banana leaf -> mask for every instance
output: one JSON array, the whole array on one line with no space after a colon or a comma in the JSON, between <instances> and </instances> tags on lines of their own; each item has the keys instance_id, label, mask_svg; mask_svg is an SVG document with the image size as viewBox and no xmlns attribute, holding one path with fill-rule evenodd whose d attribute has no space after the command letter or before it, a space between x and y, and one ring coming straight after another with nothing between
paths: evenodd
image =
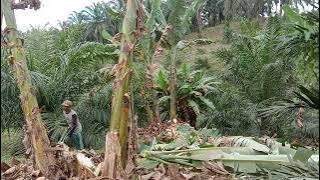
<instances>
[{"instance_id":1,"label":"banana leaf","mask_svg":"<svg viewBox=\"0 0 320 180\"><path fill-rule=\"evenodd\" d=\"M272 170L278 168L282 164L289 164L290 162L287 155L245 155L237 153L228 154L220 151L205 151L192 151L188 153L190 154L184 155L175 155L157 154L147 153L146 157L152 159L160 159L164 161L181 160L198 160L202 161L213 160L222 160L225 166L228 166L232 168L237 172L254 173L258 172L260 168L268 169Z\"/></svg>"},{"instance_id":2,"label":"banana leaf","mask_svg":"<svg viewBox=\"0 0 320 180\"><path fill-rule=\"evenodd\" d=\"M259 143L250 138L246 137L241 137L242 136L238 137L229 137L231 138L235 138L232 141L233 147L249 147L257 151L263 152L265 153L269 153L270 151L270 149L265 145Z\"/></svg>"}]
</instances>

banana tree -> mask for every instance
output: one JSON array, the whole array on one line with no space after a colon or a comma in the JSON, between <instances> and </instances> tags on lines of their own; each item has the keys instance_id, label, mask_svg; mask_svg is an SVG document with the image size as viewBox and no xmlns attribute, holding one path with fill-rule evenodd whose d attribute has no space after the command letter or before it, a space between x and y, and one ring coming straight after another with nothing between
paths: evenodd
<instances>
[{"instance_id":1,"label":"banana tree","mask_svg":"<svg viewBox=\"0 0 320 180\"><path fill-rule=\"evenodd\" d=\"M147 32L143 34L139 42L140 48L139 50L142 55L141 59L145 62L147 67L146 78L147 79L146 86L151 91L152 97L152 112L150 112L150 108L145 98L143 96L145 109L148 115L149 122L156 120L156 122L161 122L160 115L158 96L156 89L155 75L159 65L157 61L159 55L161 56L164 49L168 50L168 54L171 64L171 76L170 80L173 85L170 89L171 91L171 100L170 119L174 119L176 115L175 84L174 80L176 79L175 74L176 48L178 42L187 31L190 25L191 19L195 14L202 4L204 4L205 0L198 0L192 3L190 3L184 0L174 1L167 2L170 4L170 13L168 19L165 18L161 8L161 0L155 0L147 3L148 9L152 9L148 12L148 18L146 22L146 26ZM187 11L186 9L190 4L190 7ZM145 94L145 92L141 92L141 94Z\"/></svg>"},{"instance_id":2,"label":"banana tree","mask_svg":"<svg viewBox=\"0 0 320 180\"><path fill-rule=\"evenodd\" d=\"M202 71L191 71L191 67L187 64L183 64L179 69L177 73L177 97L176 95L177 103L177 112L180 118L187 122L189 122L191 126L195 127L197 117L202 113L199 109L208 109L214 112L215 108L213 104L207 97L210 93L217 91L216 85L220 83L216 81L215 82L215 78L206 76ZM161 97L159 100L160 104L167 103L170 98L170 92L168 89L170 81L169 83L168 73L162 68L158 73L156 77L156 88Z\"/></svg>"},{"instance_id":3,"label":"banana tree","mask_svg":"<svg viewBox=\"0 0 320 180\"><path fill-rule=\"evenodd\" d=\"M168 20L168 24L173 25L173 31L169 34L168 39L168 43L169 45L167 49L169 49L170 69L170 106L169 115L170 113L170 120L175 119L177 115L176 104L176 63L177 45L180 40L184 34L186 34L191 24L191 20L198 10L206 1L204 0L196 0L189 4L188 3L186 0L172 0L168 2L171 9ZM187 8L188 4L191 8Z\"/></svg>"},{"instance_id":4,"label":"banana tree","mask_svg":"<svg viewBox=\"0 0 320 180\"><path fill-rule=\"evenodd\" d=\"M141 38L139 43L141 46L141 50L144 55L143 60L144 58L147 68L146 77L147 81L146 81L148 89L152 95L152 112L150 107L145 103L145 107L146 111L149 115L148 119L149 123L153 121L160 122L160 117L158 100L157 93L155 87L154 77L157 65L156 58L157 54L161 51L163 38L165 39L171 28L164 28L167 24L164 16L161 9L161 0L155 0L147 3L151 6L151 10L146 21L146 31ZM157 32L160 32L161 30L162 34L158 41L157 37Z\"/></svg>"},{"instance_id":5,"label":"banana tree","mask_svg":"<svg viewBox=\"0 0 320 180\"><path fill-rule=\"evenodd\" d=\"M40 2L36 1L28 2L24 1L21 3L32 3L30 4L24 4L24 6L20 6L20 4L14 4L9 0L1 0L1 10L5 19L7 27L4 29L4 33L7 33L8 41L4 43L7 47L9 51L9 63L14 73L15 78L20 92L20 96L21 104L27 126L27 130L26 135L30 140L33 151L34 160L36 168L40 170L43 174L47 175L49 172L49 168L54 162L54 158L52 153L48 150L50 146L50 142L41 118L40 111L37 100L35 95L35 91L32 85L30 76L29 71L27 67L25 52L23 48L23 41L18 37L16 21L14 13L14 9L17 9L23 7L30 6L30 8L38 9L40 6Z\"/></svg>"},{"instance_id":6,"label":"banana tree","mask_svg":"<svg viewBox=\"0 0 320 180\"><path fill-rule=\"evenodd\" d=\"M118 64L114 66L113 70L115 77L113 88L111 120L110 132L107 133L106 138L106 145L104 165L104 169L102 175L111 178L116 178L123 177L122 169L126 168L128 154L130 156L128 149L132 147L128 145L128 136L132 137L136 134L129 134L128 128L132 129L133 116L132 107L132 96L130 84L132 73L131 65L133 56L133 50L138 37L143 29L143 10L139 1L137 0L128 0L126 14L123 21L121 44L119 60Z\"/></svg>"}]
</instances>

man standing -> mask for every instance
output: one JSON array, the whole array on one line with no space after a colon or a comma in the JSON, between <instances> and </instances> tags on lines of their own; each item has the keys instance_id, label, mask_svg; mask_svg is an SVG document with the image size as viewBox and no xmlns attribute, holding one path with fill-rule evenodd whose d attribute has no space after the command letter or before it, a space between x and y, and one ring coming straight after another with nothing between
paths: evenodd
<instances>
[{"instance_id":1,"label":"man standing","mask_svg":"<svg viewBox=\"0 0 320 180\"><path fill-rule=\"evenodd\" d=\"M77 114L72 108L72 102L68 100L66 100L62 103L63 109L63 111L64 115L67 120L68 126L67 134L67 138L71 140L72 145L75 146L76 149L80 150L84 148L83 145L81 133L82 129L82 127Z\"/></svg>"}]
</instances>

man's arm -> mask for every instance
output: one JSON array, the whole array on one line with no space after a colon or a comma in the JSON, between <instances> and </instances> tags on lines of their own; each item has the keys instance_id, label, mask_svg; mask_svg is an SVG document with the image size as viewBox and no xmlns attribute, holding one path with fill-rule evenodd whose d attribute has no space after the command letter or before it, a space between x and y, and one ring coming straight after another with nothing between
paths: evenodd
<instances>
[{"instance_id":1,"label":"man's arm","mask_svg":"<svg viewBox=\"0 0 320 180\"><path fill-rule=\"evenodd\" d=\"M73 133L77 126L77 116L78 115L74 114L72 116L72 124L71 128L70 126L68 130L70 131L69 135L71 135Z\"/></svg>"}]
</instances>

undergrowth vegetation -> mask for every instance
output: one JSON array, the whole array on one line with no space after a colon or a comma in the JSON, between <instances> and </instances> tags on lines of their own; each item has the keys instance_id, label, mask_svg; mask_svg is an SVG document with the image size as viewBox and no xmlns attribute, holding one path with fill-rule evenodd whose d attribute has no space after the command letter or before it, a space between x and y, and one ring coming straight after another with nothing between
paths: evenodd
<instances>
[{"instance_id":1,"label":"undergrowth vegetation","mask_svg":"<svg viewBox=\"0 0 320 180\"><path fill-rule=\"evenodd\" d=\"M319 132L319 20L318 8L311 12L299 14L292 7L284 6L285 16L275 15L267 18L262 26L247 15L242 18L232 18L227 21L217 16L218 12L212 13L216 16L208 22L201 22L211 26L219 21L224 22L224 32L218 34L220 40L208 43L203 40L184 41L185 47L177 50L178 61L176 84L176 105L178 119L189 123L196 128L216 128L224 135L259 136L266 135L279 138L279 141L287 142L299 141L300 143L313 144L318 142ZM20 32L20 36L24 38L27 60L35 93L42 111L42 116L52 141L58 141L66 127L66 122L62 113L61 104L66 98L74 101L83 129L84 144L86 148L101 149L104 145L104 136L109 127L111 110L112 96L113 67L119 57L119 45L116 38L123 16L124 4L111 2L95 4L80 12L74 12L60 28L31 27L27 32ZM12 129L22 129L24 123L19 96L14 77L8 64L8 55L5 49L1 47L1 128L2 134ZM152 102L154 98L144 83L148 75L147 64L146 55L137 47L135 52L132 87L135 113L138 117L139 125L143 127L149 125L147 110L153 108ZM158 57L153 77L155 84L153 88L158 99L161 121L166 123L169 119L170 71L168 57L164 53ZM173 11L176 4L161 3L162 16L154 19L151 36L155 41L159 41L166 25L161 18L168 18L171 13L181 13ZM21 141L11 142L12 154L19 154L23 149ZM146 10L151 16L152 3L145 1ZM213 71L212 68L223 66L220 71ZM233 29L232 23L240 24L237 29ZM150 46L143 44L139 47L152 48ZM195 20L187 19L184 23ZM204 9L210 5L209 0ZM206 28L200 33L205 34Z\"/></svg>"}]
</instances>

